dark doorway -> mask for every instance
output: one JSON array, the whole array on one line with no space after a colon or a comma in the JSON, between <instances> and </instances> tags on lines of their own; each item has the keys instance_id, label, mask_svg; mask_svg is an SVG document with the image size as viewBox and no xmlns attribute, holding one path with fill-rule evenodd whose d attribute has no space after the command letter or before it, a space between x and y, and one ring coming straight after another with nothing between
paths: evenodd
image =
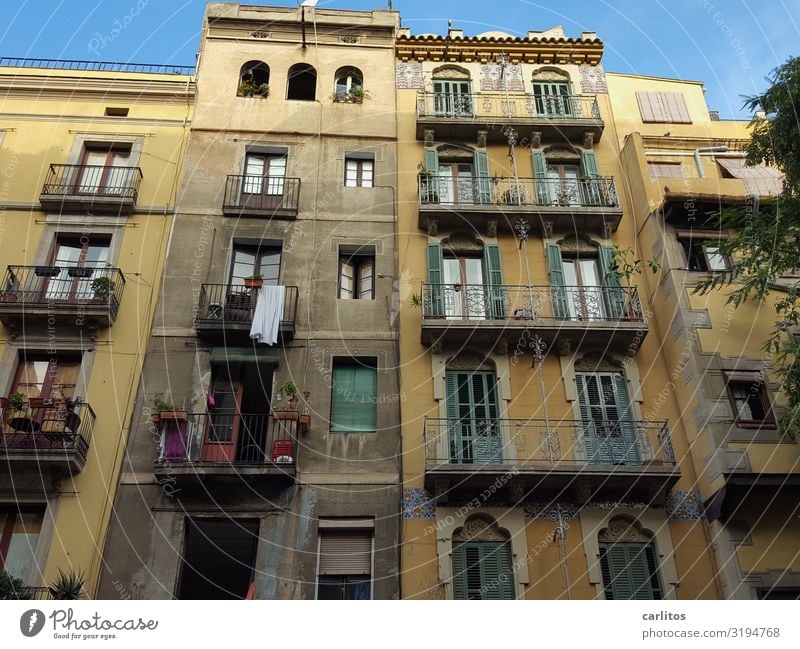
<instances>
[{"instance_id":1,"label":"dark doorway","mask_svg":"<svg viewBox=\"0 0 800 649\"><path fill-rule=\"evenodd\" d=\"M182 600L245 599L253 579L253 570L255 562L259 528L259 521L255 519L220 520L187 518L185 525L184 555L177 598Z\"/></svg>"}]
</instances>

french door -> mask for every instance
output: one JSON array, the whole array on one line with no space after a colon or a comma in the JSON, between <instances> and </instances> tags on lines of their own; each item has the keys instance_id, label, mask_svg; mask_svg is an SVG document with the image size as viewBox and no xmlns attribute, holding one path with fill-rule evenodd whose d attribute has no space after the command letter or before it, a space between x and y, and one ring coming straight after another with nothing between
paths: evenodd
<instances>
[{"instance_id":1,"label":"french door","mask_svg":"<svg viewBox=\"0 0 800 649\"><path fill-rule=\"evenodd\" d=\"M71 302L88 300L94 297L92 286L94 279L104 275L109 255L109 243L107 239L91 239L85 236L80 238L64 238L57 240L52 259L52 266L58 267L61 271L55 276L48 279L45 290L46 298L51 301Z\"/></svg>"},{"instance_id":2,"label":"french door","mask_svg":"<svg viewBox=\"0 0 800 649\"><path fill-rule=\"evenodd\" d=\"M549 203L551 204L564 207L568 206L573 207L577 207L581 206L580 194L580 167L577 165L570 165L557 164L548 166L547 170Z\"/></svg>"},{"instance_id":3,"label":"french door","mask_svg":"<svg viewBox=\"0 0 800 649\"><path fill-rule=\"evenodd\" d=\"M579 403L581 414L581 425L588 461L592 464L633 465L640 464L640 456L637 445L635 425L631 417L625 376L621 373L604 373L580 373L576 375Z\"/></svg>"},{"instance_id":4,"label":"french door","mask_svg":"<svg viewBox=\"0 0 800 649\"><path fill-rule=\"evenodd\" d=\"M215 401L215 407L207 418L207 422L201 457L202 461L219 462L233 462L236 458L236 452L241 419L240 405L242 400L243 384L237 375L225 372L213 382L213 393Z\"/></svg>"},{"instance_id":5,"label":"french door","mask_svg":"<svg viewBox=\"0 0 800 649\"><path fill-rule=\"evenodd\" d=\"M473 164L469 163L455 162L451 163L440 163L438 170L438 197L440 203L455 203L474 204L478 202L477 184L475 178Z\"/></svg>"},{"instance_id":6,"label":"french door","mask_svg":"<svg viewBox=\"0 0 800 649\"><path fill-rule=\"evenodd\" d=\"M445 299L445 313L448 318L459 319L485 319L487 315L487 290L484 284L483 260L479 257L446 257L443 261L444 265Z\"/></svg>"},{"instance_id":7,"label":"french door","mask_svg":"<svg viewBox=\"0 0 800 649\"><path fill-rule=\"evenodd\" d=\"M566 259L562 262L569 320L600 321L607 319L607 309L605 303L602 282L597 260L593 259Z\"/></svg>"},{"instance_id":8,"label":"french door","mask_svg":"<svg viewBox=\"0 0 800 649\"><path fill-rule=\"evenodd\" d=\"M286 165L287 161L285 156L273 156L248 154L246 158L245 175L242 185L242 203L244 207L267 209L275 209L282 206L285 186Z\"/></svg>"},{"instance_id":9,"label":"french door","mask_svg":"<svg viewBox=\"0 0 800 649\"><path fill-rule=\"evenodd\" d=\"M111 195L122 195L131 188L131 179L129 166L131 153L130 149L110 148L87 148L84 152L81 164L78 170L75 186L76 193Z\"/></svg>"},{"instance_id":10,"label":"french door","mask_svg":"<svg viewBox=\"0 0 800 649\"><path fill-rule=\"evenodd\" d=\"M473 111L472 100L470 92L470 83L467 79L462 81L456 80L433 80L434 94L434 111L437 116L456 117L468 117L473 115Z\"/></svg>"},{"instance_id":11,"label":"french door","mask_svg":"<svg viewBox=\"0 0 800 649\"><path fill-rule=\"evenodd\" d=\"M447 371L446 376L446 402L448 418L449 448L450 462L456 464L502 464L502 436L498 417L497 380L495 373L486 371Z\"/></svg>"},{"instance_id":12,"label":"french door","mask_svg":"<svg viewBox=\"0 0 800 649\"><path fill-rule=\"evenodd\" d=\"M537 114L549 117L570 117L575 113L569 84L565 83L551 82L540 82L533 84L533 91Z\"/></svg>"}]
</instances>

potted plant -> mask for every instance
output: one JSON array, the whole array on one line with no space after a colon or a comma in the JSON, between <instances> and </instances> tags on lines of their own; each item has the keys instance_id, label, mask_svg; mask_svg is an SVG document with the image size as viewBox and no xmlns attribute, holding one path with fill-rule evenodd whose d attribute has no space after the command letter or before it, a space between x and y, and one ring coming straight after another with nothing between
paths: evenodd
<instances>
[{"instance_id":1,"label":"potted plant","mask_svg":"<svg viewBox=\"0 0 800 649\"><path fill-rule=\"evenodd\" d=\"M279 387L279 392L285 395L288 399L289 410L281 410L275 409L273 412L274 419L299 420L299 414L297 410L298 402L297 393L298 395L298 387L291 381L287 381Z\"/></svg>"},{"instance_id":2,"label":"potted plant","mask_svg":"<svg viewBox=\"0 0 800 649\"><path fill-rule=\"evenodd\" d=\"M607 270L608 275L615 277L617 281L625 279L626 289L621 299L614 300L614 294L607 296L613 307L615 302L618 304L617 308L620 312L619 316L621 321L640 320L642 316L638 298L634 304L634 294L631 281L634 275L641 275L645 263L654 274L660 269L660 263L654 257L646 261L636 258L635 251L631 248L621 249L615 246L613 250L611 267ZM615 290L621 293L621 288Z\"/></svg>"},{"instance_id":3,"label":"potted plant","mask_svg":"<svg viewBox=\"0 0 800 649\"><path fill-rule=\"evenodd\" d=\"M9 574L5 570L0 570L0 600L25 600L32 599L32 595L25 586L23 581Z\"/></svg>"},{"instance_id":4,"label":"potted plant","mask_svg":"<svg viewBox=\"0 0 800 649\"><path fill-rule=\"evenodd\" d=\"M58 276L62 270L60 268L52 266L36 266L34 269L34 274L39 277L48 277L50 278Z\"/></svg>"},{"instance_id":5,"label":"potted plant","mask_svg":"<svg viewBox=\"0 0 800 649\"><path fill-rule=\"evenodd\" d=\"M91 286L95 300L99 302L107 302L111 294L115 288L115 284L110 277L102 276L103 277L98 277L93 280Z\"/></svg>"},{"instance_id":6,"label":"potted plant","mask_svg":"<svg viewBox=\"0 0 800 649\"><path fill-rule=\"evenodd\" d=\"M154 397L153 405L156 412L151 414L151 422L158 424L163 421L171 421L182 422L186 421L188 417L188 413L183 410L177 410L173 404L169 401L164 400L162 393L157 393Z\"/></svg>"},{"instance_id":7,"label":"potted plant","mask_svg":"<svg viewBox=\"0 0 800 649\"><path fill-rule=\"evenodd\" d=\"M59 574L55 581L50 585L48 589L51 595L54 600L74 600L83 599L84 595L83 591L86 579L84 573L77 573L72 570L65 573L59 569Z\"/></svg>"},{"instance_id":8,"label":"potted plant","mask_svg":"<svg viewBox=\"0 0 800 649\"><path fill-rule=\"evenodd\" d=\"M19 412L24 409L26 400L26 396L20 392L16 392L8 398L8 403L12 411Z\"/></svg>"},{"instance_id":9,"label":"potted plant","mask_svg":"<svg viewBox=\"0 0 800 649\"><path fill-rule=\"evenodd\" d=\"M246 288L253 289L260 289L263 284L263 277L259 274L255 274L248 277L244 278L244 284Z\"/></svg>"},{"instance_id":10,"label":"potted plant","mask_svg":"<svg viewBox=\"0 0 800 649\"><path fill-rule=\"evenodd\" d=\"M422 203L439 203L437 176L434 171L426 169L423 164L418 165L419 173L418 173L420 197Z\"/></svg>"},{"instance_id":11,"label":"potted plant","mask_svg":"<svg viewBox=\"0 0 800 649\"><path fill-rule=\"evenodd\" d=\"M363 89L363 87L359 85L360 86L352 86L348 94L349 99L354 103L359 104L363 103L364 99L369 99L370 97L369 92Z\"/></svg>"},{"instance_id":12,"label":"potted plant","mask_svg":"<svg viewBox=\"0 0 800 649\"><path fill-rule=\"evenodd\" d=\"M76 278L86 278L90 277L93 273L94 269L90 267L82 266L74 266L68 268L68 273L69 277Z\"/></svg>"}]
</instances>

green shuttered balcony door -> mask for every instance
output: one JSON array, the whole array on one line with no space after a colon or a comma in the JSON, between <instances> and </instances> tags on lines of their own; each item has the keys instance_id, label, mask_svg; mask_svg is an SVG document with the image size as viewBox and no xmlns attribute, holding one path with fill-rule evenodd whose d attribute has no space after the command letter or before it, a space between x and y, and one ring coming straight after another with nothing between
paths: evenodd
<instances>
[{"instance_id":1,"label":"green shuttered balcony door","mask_svg":"<svg viewBox=\"0 0 800 649\"><path fill-rule=\"evenodd\" d=\"M600 543L600 558L605 600L662 600L663 596L659 575L656 551L653 543Z\"/></svg>"},{"instance_id":2,"label":"green shuttered balcony door","mask_svg":"<svg viewBox=\"0 0 800 649\"><path fill-rule=\"evenodd\" d=\"M457 600L514 600L514 580L512 564L512 554L509 542L470 542L454 543L452 557L453 579L453 598Z\"/></svg>"},{"instance_id":3,"label":"green shuttered balcony door","mask_svg":"<svg viewBox=\"0 0 800 649\"><path fill-rule=\"evenodd\" d=\"M498 418L497 381L495 372L477 371L473 372L447 371L446 376L446 399L448 423L448 441L450 462L456 464L502 464L502 435Z\"/></svg>"}]
</instances>

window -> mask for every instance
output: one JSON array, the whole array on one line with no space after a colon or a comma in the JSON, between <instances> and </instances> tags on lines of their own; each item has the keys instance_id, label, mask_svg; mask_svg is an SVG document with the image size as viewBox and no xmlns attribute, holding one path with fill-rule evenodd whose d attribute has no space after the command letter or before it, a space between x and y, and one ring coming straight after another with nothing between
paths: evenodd
<instances>
[{"instance_id":1,"label":"window","mask_svg":"<svg viewBox=\"0 0 800 649\"><path fill-rule=\"evenodd\" d=\"M595 373L576 373L578 399L581 416L581 431L584 438L587 459L590 464L615 465L637 465L641 463L637 439L636 426L631 417L626 376L620 372L599 372Z\"/></svg>"},{"instance_id":2,"label":"window","mask_svg":"<svg viewBox=\"0 0 800 649\"><path fill-rule=\"evenodd\" d=\"M264 63L260 61L249 61L241 67L239 77L239 83L237 89L237 96L250 97L254 96L259 97L266 97L269 93L269 80L270 74L269 67Z\"/></svg>"},{"instance_id":3,"label":"window","mask_svg":"<svg viewBox=\"0 0 800 649\"><path fill-rule=\"evenodd\" d=\"M663 598L658 571L658 564L654 545L650 543L634 543L616 542L599 544L601 569L605 600L659 600Z\"/></svg>"},{"instance_id":4,"label":"window","mask_svg":"<svg viewBox=\"0 0 800 649\"><path fill-rule=\"evenodd\" d=\"M373 187L374 164L374 160L365 158L345 157L345 187Z\"/></svg>"},{"instance_id":5,"label":"window","mask_svg":"<svg viewBox=\"0 0 800 649\"><path fill-rule=\"evenodd\" d=\"M372 542L372 531L367 529L320 529L319 549L318 600L371 600Z\"/></svg>"},{"instance_id":6,"label":"window","mask_svg":"<svg viewBox=\"0 0 800 649\"><path fill-rule=\"evenodd\" d=\"M288 76L287 99L292 100L311 101L315 101L317 74L316 69L307 64L295 64L289 69Z\"/></svg>"},{"instance_id":7,"label":"window","mask_svg":"<svg viewBox=\"0 0 800 649\"><path fill-rule=\"evenodd\" d=\"M648 123L691 123L691 121L683 94L674 92L636 92L636 96L642 121Z\"/></svg>"},{"instance_id":8,"label":"window","mask_svg":"<svg viewBox=\"0 0 800 649\"><path fill-rule=\"evenodd\" d=\"M499 416L497 377L495 371L459 371L447 370L445 376L448 447L450 464L501 464L503 445Z\"/></svg>"},{"instance_id":9,"label":"window","mask_svg":"<svg viewBox=\"0 0 800 649\"><path fill-rule=\"evenodd\" d=\"M343 67L336 70L335 78L334 101L343 101L353 98L363 92L363 76L360 70L354 67Z\"/></svg>"},{"instance_id":10,"label":"window","mask_svg":"<svg viewBox=\"0 0 800 649\"><path fill-rule=\"evenodd\" d=\"M222 520L187 518L185 524L185 537L182 568L176 598L190 600L223 599L244 599L248 596L252 582L259 534L259 521L255 519L232 519Z\"/></svg>"},{"instance_id":11,"label":"window","mask_svg":"<svg viewBox=\"0 0 800 649\"><path fill-rule=\"evenodd\" d=\"M764 381L763 375L759 372L730 371L724 373L727 383L727 390L737 425L748 427L766 425L770 427L774 426L774 419Z\"/></svg>"},{"instance_id":12,"label":"window","mask_svg":"<svg viewBox=\"0 0 800 649\"><path fill-rule=\"evenodd\" d=\"M564 258L562 263L569 320L602 320L606 319L605 297L601 272L597 259Z\"/></svg>"},{"instance_id":13,"label":"window","mask_svg":"<svg viewBox=\"0 0 800 649\"><path fill-rule=\"evenodd\" d=\"M101 276L107 276L107 266L110 242L107 237L97 237L85 235L81 237L65 236L57 238L52 256L52 266L60 269L57 275L47 278L45 293L48 299L52 301L71 302L91 299L95 296L92 287L94 279Z\"/></svg>"},{"instance_id":14,"label":"window","mask_svg":"<svg viewBox=\"0 0 800 649\"><path fill-rule=\"evenodd\" d=\"M661 177L678 178L683 178L682 166L681 163L663 162L659 163L655 162L648 162L648 168L650 177L655 178Z\"/></svg>"},{"instance_id":15,"label":"window","mask_svg":"<svg viewBox=\"0 0 800 649\"><path fill-rule=\"evenodd\" d=\"M571 95L571 88L569 82L534 82L532 86L537 115L558 116L572 116L575 112Z\"/></svg>"},{"instance_id":16,"label":"window","mask_svg":"<svg viewBox=\"0 0 800 649\"><path fill-rule=\"evenodd\" d=\"M125 195L133 189L134 173L134 168L130 166L131 150L130 145L100 144L86 145L84 150L75 180L75 192L81 194Z\"/></svg>"},{"instance_id":17,"label":"window","mask_svg":"<svg viewBox=\"0 0 800 649\"><path fill-rule=\"evenodd\" d=\"M257 275L261 276L264 284L274 286L278 285L281 259L281 248L274 246L263 246L241 245L236 244L233 249L230 276L230 284L234 286L244 286L244 279Z\"/></svg>"},{"instance_id":18,"label":"window","mask_svg":"<svg viewBox=\"0 0 800 649\"><path fill-rule=\"evenodd\" d=\"M687 231L689 232L678 232L678 240L684 251L686 269L690 271L705 272L724 271L730 267L729 258L720 252L719 244L711 239L719 239L719 233L709 232Z\"/></svg>"},{"instance_id":19,"label":"window","mask_svg":"<svg viewBox=\"0 0 800 649\"><path fill-rule=\"evenodd\" d=\"M36 547L41 529L43 517L41 512L6 510L0 509L0 570L4 570L12 576L27 582L34 577Z\"/></svg>"},{"instance_id":20,"label":"window","mask_svg":"<svg viewBox=\"0 0 800 649\"><path fill-rule=\"evenodd\" d=\"M333 366L333 381L331 403L331 432L372 432L377 430L377 372L375 360L336 359Z\"/></svg>"},{"instance_id":21,"label":"window","mask_svg":"<svg viewBox=\"0 0 800 649\"><path fill-rule=\"evenodd\" d=\"M514 583L510 542L454 542L452 558L454 591L453 598L459 600L514 600Z\"/></svg>"},{"instance_id":22,"label":"window","mask_svg":"<svg viewBox=\"0 0 800 649\"><path fill-rule=\"evenodd\" d=\"M276 208L281 206L284 194L287 159L285 155L270 154L248 153L245 159L245 175L242 186L242 206L249 207Z\"/></svg>"},{"instance_id":23,"label":"window","mask_svg":"<svg viewBox=\"0 0 800 649\"><path fill-rule=\"evenodd\" d=\"M79 356L64 355L60 356L23 352L19 361L11 393L21 393L28 399L32 398L55 399L61 400L75 397L75 389L80 376L81 360Z\"/></svg>"},{"instance_id":24,"label":"window","mask_svg":"<svg viewBox=\"0 0 800 649\"><path fill-rule=\"evenodd\" d=\"M434 97L434 111L438 116L459 117L469 117L473 116L473 110L470 80L442 79L433 79Z\"/></svg>"},{"instance_id":25,"label":"window","mask_svg":"<svg viewBox=\"0 0 800 649\"><path fill-rule=\"evenodd\" d=\"M374 284L375 276L375 256L359 253L349 254L340 254L339 262L340 266L339 285L339 299L349 299L372 300L375 296Z\"/></svg>"}]
</instances>

